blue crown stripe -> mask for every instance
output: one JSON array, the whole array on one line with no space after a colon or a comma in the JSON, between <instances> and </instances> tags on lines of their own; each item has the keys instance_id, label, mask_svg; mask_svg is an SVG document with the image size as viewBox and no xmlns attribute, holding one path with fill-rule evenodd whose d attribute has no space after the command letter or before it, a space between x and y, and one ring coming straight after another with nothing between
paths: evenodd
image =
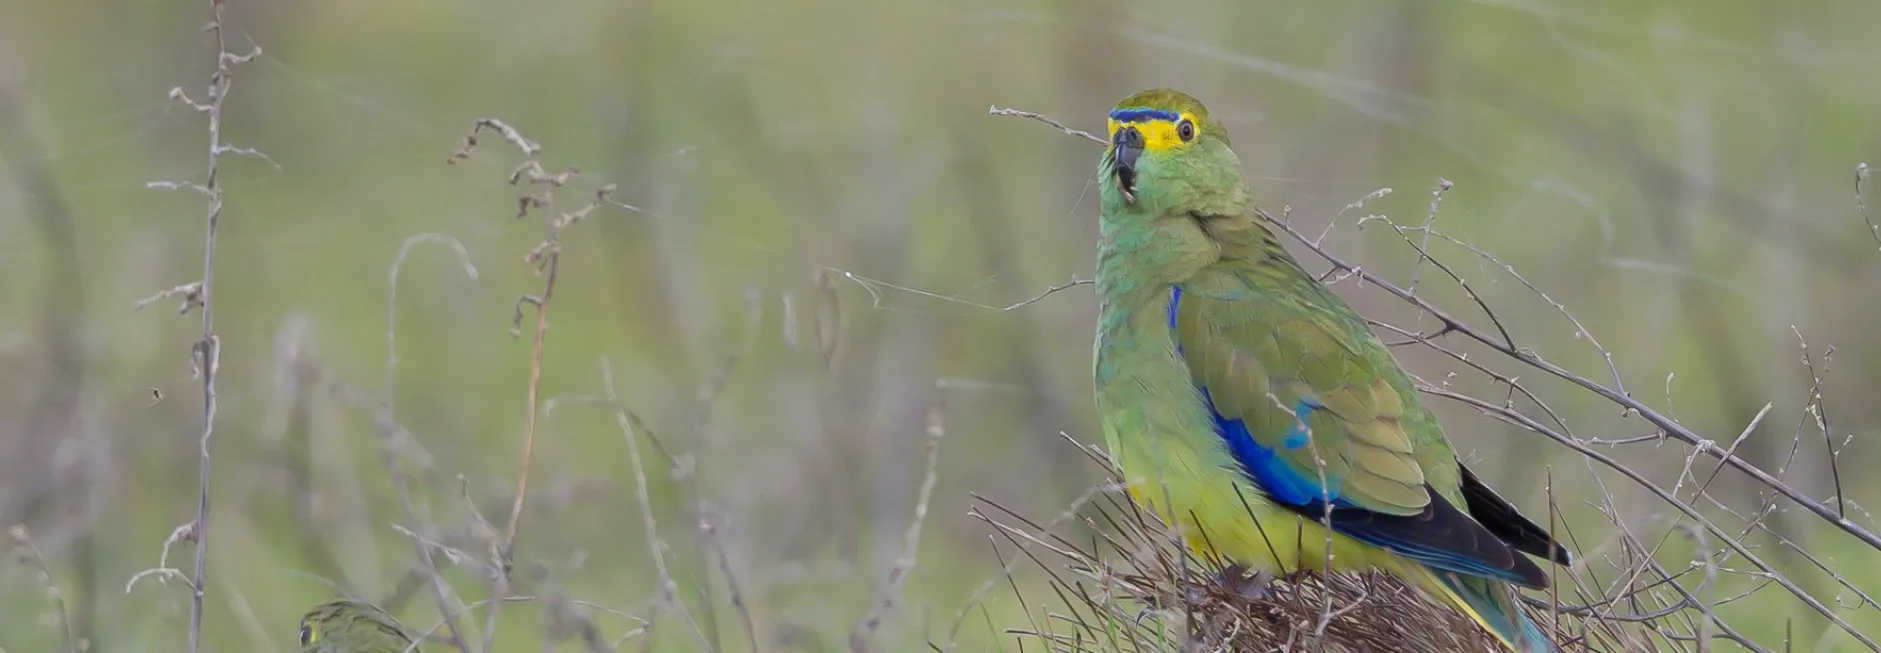
<instances>
[{"instance_id":1,"label":"blue crown stripe","mask_svg":"<svg viewBox=\"0 0 1881 653\"><path fill-rule=\"evenodd\" d=\"M1177 122L1181 117L1179 113L1167 110L1157 109L1132 108L1115 110L1109 113L1110 118L1123 123L1138 123L1150 121L1160 121Z\"/></svg>"}]
</instances>

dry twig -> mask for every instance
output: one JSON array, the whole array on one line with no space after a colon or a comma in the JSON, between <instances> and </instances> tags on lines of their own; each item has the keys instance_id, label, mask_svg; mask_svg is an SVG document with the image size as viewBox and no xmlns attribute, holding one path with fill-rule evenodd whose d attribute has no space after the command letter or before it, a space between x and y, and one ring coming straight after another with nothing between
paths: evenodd
<instances>
[{"instance_id":1,"label":"dry twig","mask_svg":"<svg viewBox=\"0 0 1881 653\"><path fill-rule=\"evenodd\" d=\"M180 312L186 313L193 307L201 307L201 337L191 348L192 366L201 383L203 395L203 424L199 444L199 483L195 518L188 528L195 546L193 571L189 578L192 592L187 652L196 653L201 647L204 580L207 564L212 443L217 409L216 376L219 369L220 342L214 327L214 292L217 226L224 206L220 164L222 154L259 157L273 164L266 155L251 148L234 147L222 139L223 106L232 86L233 69L262 54L258 45L245 55L229 51L224 22L224 0L211 0L211 18L203 30L212 35L216 46L216 66L207 85L203 102L191 98L181 86L172 88L169 97L207 116L208 141L206 179L201 183L161 181L147 183L148 188L192 191L204 196L207 203L205 223L202 278L198 281L182 284L135 305L139 309L153 301L181 293L186 297Z\"/></svg>"},{"instance_id":2,"label":"dry twig","mask_svg":"<svg viewBox=\"0 0 1881 653\"><path fill-rule=\"evenodd\" d=\"M79 653L82 648L76 636L63 594L59 589L41 551L33 541L25 525L15 525L8 529L9 536L20 549L19 561L31 568L53 605L60 625L64 643L63 650L67 653Z\"/></svg>"},{"instance_id":3,"label":"dry twig","mask_svg":"<svg viewBox=\"0 0 1881 653\"><path fill-rule=\"evenodd\" d=\"M396 419L396 370L398 359L396 344L396 316L399 278L408 253L419 245L433 243L451 246L465 275L474 281L478 273L461 241L441 234L425 233L411 236L405 240L387 273L388 289L386 308L386 354L381 404L374 414L374 421L380 434L382 459L406 517L422 533L414 533L412 538L419 557L421 579L432 589L430 593L454 644L461 653L470 653L470 649L459 628L452 605L455 593L441 575L432 554L432 546L428 543L433 527L429 519L422 518L412 499L400 455L415 439Z\"/></svg>"},{"instance_id":4,"label":"dry twig","mask_svg":"<svg viewBox=\"0 0 1881 653\"><path fill-rule=\"evenodd\" d=\"M910 523L904 536L903 549L888 573L887 582L875 604L850 635L849 646L851 653L866 653L876 650L874 638L883 621L893 608L909 575L916 565L920 536L938 478L937 465L940 440L945 434L944 411L944 393L937 393L927 418L924 475Z\"/></svg>"},{"instance_id":5,"label":"dry twig","mask_svg":"<svg viewBox=\"0 0 1881 653\"><path fill-rule=\"evenodd\" d=\"M696 622L683 602L678 599L678 584L673 578L665 556L666 545L658 535L657 523L651 503L647 477L636 433L645 434L650 440L653 434L642 424L637 416L627 411L619 399L615 386L611 363L603 356L600 363L606 396L628 449L630 465L634 475L636 496L650 553L653 558L660 582L660 589L654 605L658 610L674 605L694 627L695 632L699 631Z\"/></svg>"},{"instance_id":6,"label":"dry twig","mask_svg":"<svg viewBox=\"0 0 1881 653\"><path fill-rule=\"evenodd\" d=\"M1881 225L1877 225L1873 218L1869 215L1865 199L1865 187L1869 181L1870 168L1866 162L1862 162L1856 167L1855 176L1855 198L1858 210L1871 235L1880 246L1881 244Z\"/></svg>"},{"instance_id":7,"label":"dry twig","mask_svg":"<svg viewBox=\"0 0 1881 653\"><path fill-rule=\"evenodd\" d=\"M499 550L493 595L507 594L520 522L526 503L528 483L540 409L540 393L543 355L550 310L559 273L562 230L588 217L592 212L609 203L609 195L615 187L609 185L598 190L593 201L576 211L542 217L546 236L524 259L546 278L540 295L523 295L516 301L511 335L520 335L524 305L535 307L535 313L521 461L512 505ZM501 120L493 118L477 119L462 145L447 156L447 163L452 164L467 159L478 144L478 136L486 131L496 132L520 151L524 157L507 178L507 183L528 189L518 199L517 218L526 217L532 208L552 207L554 190L567 185L580 171L572 167L560 173L548 173L540 163L541 146ZM483 652L488 653L492 647L496 622L503 602L491 602L485 621Z\"/></svg>"}]
</instances>

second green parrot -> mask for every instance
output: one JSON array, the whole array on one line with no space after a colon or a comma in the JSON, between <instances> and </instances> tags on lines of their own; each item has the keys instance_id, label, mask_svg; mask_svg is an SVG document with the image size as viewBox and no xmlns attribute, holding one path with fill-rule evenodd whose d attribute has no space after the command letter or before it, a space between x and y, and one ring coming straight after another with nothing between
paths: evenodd
<instances>
[{"instance_id":1,"label":"second green parrot","mask_svg":"<svg viewBox=\"0 0 1881 653\"><path fill-rule=\"evenodd\" d=\"M299 637L302 653L417 653L419 649L414 645L413 640L394 617L370 603L348 599L335 599L316 606L302 618Z\"/></svg>"},{"instance_id":2,"label":"second green parrot","mask_svg":"<svg viewBox=\"0 0 1881 653\"><path fill-rule=\"evenodd\" d=\"M1109 450L1125 476L1134 500L1163 516L1199 554L1284 572L1302 569L1382 569L1459 608L1516 652L1543 653L1558 650L1519 609L1513 587L1546 588L1549 578L1527 554L1569 565L1567 551L1464 467L1408 376L1359 315L1300 266L1254 216L1239 160L1224 129L1198 100L1160 88L1131 95L1109 112L1109 144L1101 161L1100 250L1095 279L1101 307L1093 358L1096 403Z\"/></svg>"}]
</instances>

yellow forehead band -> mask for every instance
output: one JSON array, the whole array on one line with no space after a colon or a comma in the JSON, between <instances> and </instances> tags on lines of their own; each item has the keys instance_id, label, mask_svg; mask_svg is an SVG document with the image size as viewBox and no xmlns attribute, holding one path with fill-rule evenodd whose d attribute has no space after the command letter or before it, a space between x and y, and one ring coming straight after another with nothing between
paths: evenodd
<instances>
[{"instance_id":1,"label":"yellow forehead band","mask_svg":"<svg viewBox=\"0 0 1881 653\"><path fill-rule=\"evenodd\" d=\"M1143 137L1143 146L1146 151L1164 151L1186 144L1179 135L1179 125L1185 121L1190 123L1192 129L1199 128L1193 116L1186 112L1179 113L1165 110L1137 109L1124 109L1111 112L1108 122L1108 137L1113 140L1117 132L1126 125L1135 127Z\"/></svg>"}]
</instances>

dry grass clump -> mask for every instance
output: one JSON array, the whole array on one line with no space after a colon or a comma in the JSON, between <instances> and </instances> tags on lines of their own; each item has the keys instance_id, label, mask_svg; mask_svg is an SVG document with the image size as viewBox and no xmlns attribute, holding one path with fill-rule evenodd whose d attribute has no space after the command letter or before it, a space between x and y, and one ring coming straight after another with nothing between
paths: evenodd
<instances>
[{"instance_id":1,"label":"dry grass clump","mask_svg":"<svg viewBox=\"0 0 1881 653\"><path fill-rule=\"evenodd\" d=\"M1155 574L1134 576L1129 579L1153 591L1177 593L1185 598L1182 617L1193 625L1186 634L1187 650L1222 651L1317 650L1333 653L1384 651L1424 652L1501 651L1497 642L1465 615L1422 597L1418 591L1394 576L1380 572L1319 574L1304 572L1265 584L1265 595L1253 595L1193 574L1177 580ZM1331 613L1321 609L1333 605Z\"/></svg>"}]
</instances>

